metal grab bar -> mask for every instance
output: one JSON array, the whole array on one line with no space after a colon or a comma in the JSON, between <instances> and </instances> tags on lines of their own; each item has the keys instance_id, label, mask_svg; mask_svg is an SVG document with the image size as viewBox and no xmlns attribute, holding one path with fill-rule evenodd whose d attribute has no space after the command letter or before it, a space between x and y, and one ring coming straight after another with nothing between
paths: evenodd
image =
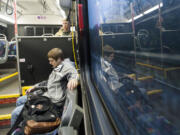
<instances>
[{"instance_id":1,"label":"metal grab bar","mask_svg":"<svg viewBox=\"0 0 180 135\"><path fill-rule=\"evenodd\" d=\"M0 82L2 82L17 75L18 75L18 72L16 72L12 74L7 76L0 79Z\"/></svg>"},{"instance_id":2,"label":"metal grab bar","mask_svg":"<svg viewBox=\"0 0 180 135\"><path fill-rule=\"evenodd\" d=\"M40 36L54 36L54 34L50 33L46 33L42 35Z\"/></svg>"}]
</instances>

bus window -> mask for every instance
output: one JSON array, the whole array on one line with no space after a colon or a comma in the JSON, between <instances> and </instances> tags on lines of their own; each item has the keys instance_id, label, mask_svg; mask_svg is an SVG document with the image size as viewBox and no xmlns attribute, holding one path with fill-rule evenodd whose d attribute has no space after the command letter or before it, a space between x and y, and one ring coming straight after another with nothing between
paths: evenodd
<instances>
[{"instance_id":1,"label":"bus window","mask_svg":"<svg viewBox=\"0 0 180 135\"><path fill-rule=\"evenodd\" d=\"M167 1L169 0L88 0L89 36L90 40L91 65L92 77L104 102L110 113L117 127L122 135L178 135L180 130L180 117L179 113L180 91L180 85L179 81L180 77L180 47L178 46L180 42L179 38L180 34L180 17L178 14L180 11L180 2L177 0Z\"/></svg>"},{"instance_id":2,"label":"bus window","mask_svg":"<svg viewBox=\"0 0 180 135\"><path fill-rule=\"evenodd\" d=\"M36 36L40 36L43 35L43 27L36 27Z\"/></svg>"}]
</instances>

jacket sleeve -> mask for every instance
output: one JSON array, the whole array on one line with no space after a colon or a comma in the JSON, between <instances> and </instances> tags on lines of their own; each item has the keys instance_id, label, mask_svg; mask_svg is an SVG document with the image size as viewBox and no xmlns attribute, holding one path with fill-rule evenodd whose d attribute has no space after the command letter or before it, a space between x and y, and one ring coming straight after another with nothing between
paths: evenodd
<instances>
[{"instance_id":1,"label":"jacket sleeve","mask_svg":"<svg viewBox=\"0 0 180 135\"><path fill-rule=\"evenodd\" d=\"M46 80L41 82L40 82L34 85L36 87L47 87L47 82L49 81Z\"/></svg>"},{"instance_id":2,"label":"jacket sleeve","mask_svg":"<svg viewBox=\"0 0 180 135\"><path fill-rule=\"evenodd\" d=\"M77 71L73 65L71 64L66 64L64 67L64 73L66 74L68 81L74 79L75 79L79 81L79 75Z\"/></svg>"}]
</instances>

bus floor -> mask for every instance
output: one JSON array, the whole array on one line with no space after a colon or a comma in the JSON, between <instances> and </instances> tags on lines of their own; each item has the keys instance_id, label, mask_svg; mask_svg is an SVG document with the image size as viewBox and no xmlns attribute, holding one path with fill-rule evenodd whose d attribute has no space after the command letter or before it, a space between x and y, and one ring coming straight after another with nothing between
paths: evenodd
<instances>
[{"instance_id":1,"label":"bus floor","mask_svg":"<svg viewBox=\"0 0 180 135\"><path fill-rule=\"evenodd\" d=\"M7 133L10 129L11 128L3 128L5 129L0 129L0 135L6 135Z\"/></svg>"},{"instance_id":2,"label":"bus floor","mask_svg":"<svg viewBox=\"0 0 180 135\"><path fill-rule=\"evenodd\" d=\"M1 100L0 105L0 117L5 116L3 115L11 114L12 111L15 107L15 103L8 103L10 102L6 99L7 100L3 100L7 97L6 96L8 97L8 95L15 94L19 94L19 86L18 77L17 75L13 77L8 79L1 82L0 83L0 96ZM2 78L12 74L16 72L16 69L0 69L0 79L2 79ZM10 125L9 124L4 126L0 125L0 135L6 135L6 134L9 130ZM2 122L1 123L2 125Z\"/></svg>"}]
</instances>

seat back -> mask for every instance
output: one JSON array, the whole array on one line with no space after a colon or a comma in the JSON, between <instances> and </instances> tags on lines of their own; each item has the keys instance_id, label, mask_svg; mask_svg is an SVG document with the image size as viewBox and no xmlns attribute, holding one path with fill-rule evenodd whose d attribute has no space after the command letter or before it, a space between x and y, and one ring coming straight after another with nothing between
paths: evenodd
<instances>
[{"instance_id":1,"label":"seat back","mask_svg":"<svg viewBox=\"0 0 180 135\"><path fill-rule=\"evenodd\" d=\"M70 126L75 127L73 128L78 129L79 126L83 117L83 111L81 107L77 105L77 98L78 98L77 94L77 90L72 90L74 91L67 90L67 95L64 107L63 113L61 119L61 127Z\"/></svg>"},{"instance_id":2,"label":"seat back","mask_svg":"<svg viewBox=\"0 0 180 135\"><path fill-rule=\"evenodd\" d=\"M4 34L0 34L0 64L2 64L6 62L8 58L8 50L9 44L5 35Z\"/></svg>"},{"instance_id":3,"label":"seat back","mask_svg":"<svg viewBox=\"0 0 180 135\"><path fill-rule=\"evenodd\" d=\"M59 135L78 135L77 130L74 130L73 127L63 127L59 129L58 134Z\"/></svg>"}]
</instances>

